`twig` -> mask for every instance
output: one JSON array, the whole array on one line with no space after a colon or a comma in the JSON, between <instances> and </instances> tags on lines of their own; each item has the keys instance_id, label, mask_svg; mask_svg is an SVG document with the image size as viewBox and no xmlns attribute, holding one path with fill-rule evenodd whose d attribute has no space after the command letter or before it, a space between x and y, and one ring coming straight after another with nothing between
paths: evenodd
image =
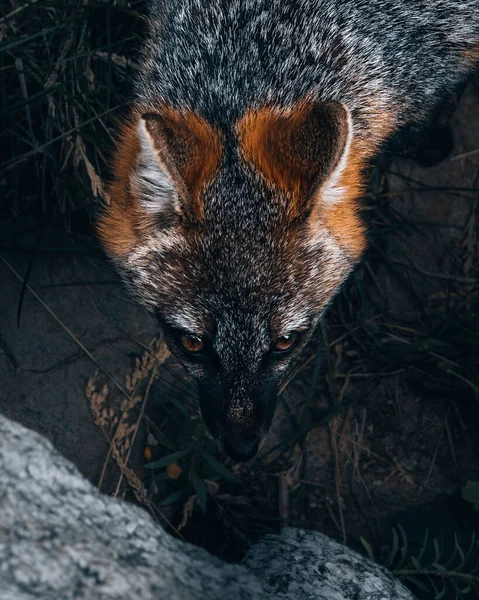
<instances>
[{"instance_id":1,"label":"twig","mask_svg":"<svg viewBox=\"0 0 479 600\"><path fill-rule=\"evenodd\" d=\"M346 546L347 542L347 537L342 504L343 502L341 492L341 477L339 453L337 441L337 417L329 425L335 461L335 480L337 499L343 542Z\"/></svg>"},{"instance_id":2,"label":"twig","mask_svg":"<svg viewBox=\"0 0 479 600\"><path fill-rule=\"evenodd\" d=\"M278 485L279 495L278 503L279 505L280 529L284 529L288 525L289 509L289 490L287 481L284 473L279 473Z\"/></svg>"},{"instance_id":3,"label":"twig","mask_svg":"<svg viewBox=\"0 0 479 600\"><path fill-rule=\"evenodd\" d=\"M33 4L37 2L39 0L30 0L30 2L24 4L11 11L11 12L0 18L0 23L2 23L5 21L18 14L22 11L28 8Z\"/></svg>"},{"instance_id":4,"label":"twig","mask_svg":"<svg viewBox=\"0 0 479 600\"><path fill-rule=\"evenodd\" d=\"M127 105L127 102L123 102L110 109L107 110L71 128L60 135L29 151L4 163L3 166L5 172L13 168L31 156L46 149L46 148L70 135L70 134L91 123Z\"/></svg>"},{"instance_id":5,"label":"twig","mask_svg":"<svg viewBox=\"0 0 479 600\"><path fill-rule=\"evenodd\" d=\"M453 162L479 153L479 148L476 148L476 149L462 153L458 154L454 156L449 159L449 162Z\"/></svg>"}]
</instances>

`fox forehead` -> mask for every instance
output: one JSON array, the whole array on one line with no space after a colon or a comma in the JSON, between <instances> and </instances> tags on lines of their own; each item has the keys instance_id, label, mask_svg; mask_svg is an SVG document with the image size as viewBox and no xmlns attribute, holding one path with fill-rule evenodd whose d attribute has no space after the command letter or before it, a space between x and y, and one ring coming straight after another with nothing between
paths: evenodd
<instances>
[{"instance_id":1,"label":"fox forehead","mask_svg":"<svg viewBox=\"0 0 479 600\"><path fill-rule=\"evenodd\" d=\"M251 233L249 245L243 237L232 232L222 237L221 233L188 236L188 232L176 232L172 234L174 241L165 246L157 237L164 234L153 233L129 257L125 264L126 280L131 291L147 308L176 328L200 335L210 335L221 330L224 337L237 338L248 334L253 339L265 326L270 337L285 335L292 330L309 329L314 323L314 319L327 305L352 268L352 263L327 228L315 231L314 243L290 232L278 238L279 233L272 232L270 236L263 233L261 242Z\"/></svg>"}]
</instances>

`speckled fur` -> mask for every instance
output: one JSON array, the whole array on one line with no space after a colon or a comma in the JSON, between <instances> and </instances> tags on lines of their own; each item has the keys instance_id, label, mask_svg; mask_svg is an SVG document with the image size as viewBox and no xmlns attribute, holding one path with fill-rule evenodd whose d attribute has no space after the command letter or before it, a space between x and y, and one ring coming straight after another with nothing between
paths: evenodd
<instances>
[{"instance_id":1,"label":"speckled fur","mask_svg":"<svg viewBox=\"0 0 479 600\"><path fill-rule=\"evenodd\" d=\"M193 226L181 220L166 229L159 226L142 230L130 251L113 257L131 292L158 317L173 349L199 382L204 419L215 433L239 440L262 435L272 419L277 390L292 359L297 358L323 312L360 257L364 235L356 213L362 183L348 181L350 150L357 174L388 137L403 124L424 119L432 107L473 69L474 48L479 44L479 0L394 1L390 0L152 0L148 20L150 28L135 86L137 111L161 105L196 113L222 133L223 146L220 169L202 196L204 219ZM319 189L312 213L292 222L286 216L284 195L270 186L241 159L234 127L248 111L271 105L286 110L305 98L315 101L335 101L347 106L350 132L341 178L324 182L324 203ZM211 337L214 357L207 363L192 362L177 349L171 327ZM300 327L306 330L301 344L286 360L273 362L267 358L273 339ZM156 209L160 215L168 202L160 193Z\"/></svg>"},{"instance_id":2,"label":"speckled fur","mask_svg":"<svg viewBox=\"0 0 479 600\"><path fill-rule=\"evenodd\" d=\"M472 65L464 57L464 53L479 44L479 4L477 0L409 0L301 0L186 0L180 1L152 0L150 13L151 33L145 47L136 92L143 100L154 101L162 98L177 106L189 107L206 116L210 122L227 123L250 107L271 101L287 106L311 92L317 97L344 102L351 110L357 131L374 131L375 119L393 108L397 124L423 118L434 104L468 73Z\"/></svg>"}]
</instances>

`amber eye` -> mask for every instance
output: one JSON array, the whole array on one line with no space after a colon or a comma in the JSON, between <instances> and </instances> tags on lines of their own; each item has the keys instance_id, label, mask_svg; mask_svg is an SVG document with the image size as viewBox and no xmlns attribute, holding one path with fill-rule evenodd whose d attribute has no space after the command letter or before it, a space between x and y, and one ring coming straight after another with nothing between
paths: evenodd
<instances>
[{"instance_id":1,"label":"amber eye","mask_svg":"<svg viewBox=\"0 0 479 600\"><path fill-rule=\"evenodd\" d=\"M297 332L291 332L291 333L280 337L275 340L273 346L273 352L286 352L292 349L296 344L298 340L299 336Z\"/></svg>"},{"instance_id":2,"label":"amber eye","mask_svg":"<svg viewBox=\"0 0 479 600\"><path fill-rule=\"evenodd\" d=\"M180 339L182 345L185 350L190 353L199 353L203 351L205 347L205 343L200 337L192 335L187 334L183 334Z\"/></svg>"}]
</instances>

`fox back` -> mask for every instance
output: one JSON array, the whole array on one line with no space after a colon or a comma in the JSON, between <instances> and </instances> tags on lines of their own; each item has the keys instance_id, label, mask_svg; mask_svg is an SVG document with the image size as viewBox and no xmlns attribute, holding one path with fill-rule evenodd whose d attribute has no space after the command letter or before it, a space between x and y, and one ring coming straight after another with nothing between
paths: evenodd
<instances>
[{"instance_id":1,"label":"fox back","mask_svg":"<svg viewBox=\"0 0 479 600\"><path fill-rule=\"evenodd\" d=\"M226 452L239 461L253 457L273 418L278 390L292 364L298 359L327 307L360 258L366 245L359 200L365 184L365 169L385 141L406 122L424 120L434 105L472 70L479 57L479 0L394 1L334 0L213 0L152 0L149 17L149 31L137 76L133 108L120 133L110 190L112 200L99 221L99 236L132 294L154 315L171 349L198 382L203 417L214 435L223 441Z\"/></svg>"}]
</instances>

